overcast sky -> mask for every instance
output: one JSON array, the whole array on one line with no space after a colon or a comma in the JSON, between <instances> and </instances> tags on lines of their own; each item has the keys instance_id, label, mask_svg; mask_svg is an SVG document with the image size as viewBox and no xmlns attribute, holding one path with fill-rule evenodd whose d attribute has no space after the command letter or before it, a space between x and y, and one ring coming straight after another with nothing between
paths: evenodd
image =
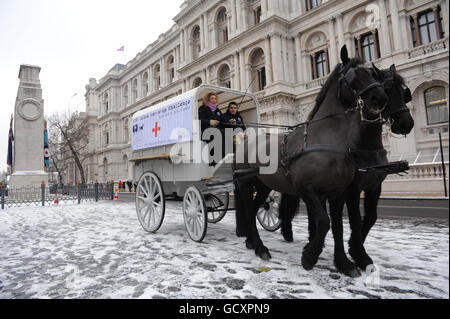
<instances>
[{"instance_id":1,"label":"overcast sky","mask_svg":"<svg viewBox=\"0 0 450 319\"><path fill-rule=\"evenodd\" d=\"M43 91L44 107L46 116L68 108L84 111L84 99L85 87L90 77L100 79L117 63L127 62L148 45L157 39L160 34L167 31L174 23L172 19L178 12L183 0L129 0L125 1L113 0L0 0L0 63L1 67L0 80L0 172L6 170L7 148L10 115L14 113L15 100L19 83L18 75L20 64L33 64L41 67L40 79ZM123 45L125 46L125 53L116 51Z\"/></svg>"}]
</instances>

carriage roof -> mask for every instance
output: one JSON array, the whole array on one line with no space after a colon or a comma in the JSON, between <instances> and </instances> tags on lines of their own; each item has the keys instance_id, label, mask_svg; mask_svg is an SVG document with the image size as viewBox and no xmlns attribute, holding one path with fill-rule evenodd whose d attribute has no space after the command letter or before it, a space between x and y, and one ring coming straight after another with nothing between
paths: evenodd
<instances>
[{"instance_id":1,"label":"carriage roof","mask_svg":"<svg viewBox=\"0 0 450 319\"><path fill-rule=\"evenodd\" d=\"M259 105L257 100L252 94L236 90L208 85L202 85L196 88L157 104L151 106L135 113L132 118L132 146L133 152L141 151L147 149L155 149L159 148L165 151L164 146L170 145L177 142L166 138L164 142L152 145L149 141L152 137L152 133L153 129L158 130L158 119L162 119L167 114L173 112L166 110L180 107L185 109L177 115L173 115L169 125L182 129L186 129L190 135L189 140L200 140L200 130L197 122L198 116L198 108L202 103L203 97L208 93L213 92L217 94L219 103L219 108L224 111L232 100L240 105L240 112L246 122L259 123L258 108ZM149 116L152 120L146 122L145 133L141 134L139 143L135 143L137 134L143 128L143 124ZM184 107L190 107L190 111Z\"/></svg>"},{"instance_id":2,"label":"carriage roof","mask_svg":"<svg viewBox=\"0 0 450 319\"><path fill-rule=\"evenodd\" d=\"M191 98L194 100L194 104L197 108L193 107L192 118L194 120L198 118L198 108L202 103L203 96L211 92L218 94L219 108L222 109L226 108L231 101L236 101L240 106L240 112L251 109L255 114L259 114L258 110L259 104L253 94L246 92L220 87L209 85L200 85L200 86L191 90L154 105L141 110L135 113L132 119L134 119L159 108L163 106L168 105ZM257 115L254 122L259 122Z\"/></svg>"}]
</instances>

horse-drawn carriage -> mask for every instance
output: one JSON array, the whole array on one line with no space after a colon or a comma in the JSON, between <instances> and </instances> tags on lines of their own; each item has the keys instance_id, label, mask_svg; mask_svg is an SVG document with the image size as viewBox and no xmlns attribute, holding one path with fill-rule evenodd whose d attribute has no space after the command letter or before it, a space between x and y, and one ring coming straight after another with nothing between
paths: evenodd
<instances>
[{"instance_id":1,"label":"horse-drawn carriage","mask_svg":"<svg viewBox=\"0 0 450 319\"><path fill-rule=\"evenodd\" d=\"M216 223L221 220L228 211L234 209L229 207L230 195L234 190L232 169L233 153L228 153L217 163L212 165L202 158L202 154L208 154L208 146L201 138L201 130L198 119L198 108L207 92L217 93L220 109L224 110L230 101L239 102L241 114L245 122L257 124L259 120L258 102L252 94L220 87L202 85L192 90L137 112L132 118L132 143L134 170L136 189L136 209L139 221L145 231L155 232L161 227L165 214L166 200L170 198L182 198L184 222L188 233L191 239L198 242L202 241L206 234L208 222ZM279 196L272 194L257 214L262 227L273 232L280 227L277 206Z\"/></svg>"}]
</instances>

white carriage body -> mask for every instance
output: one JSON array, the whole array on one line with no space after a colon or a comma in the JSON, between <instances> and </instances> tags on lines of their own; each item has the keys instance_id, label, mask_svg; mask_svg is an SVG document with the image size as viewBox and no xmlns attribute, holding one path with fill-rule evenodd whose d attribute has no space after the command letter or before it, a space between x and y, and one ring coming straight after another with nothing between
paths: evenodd
<instances>
[{"instance_id":1,"label":"white carriage body","mask_svg":"<svg viewBox=\"0 0 450 319\"><path fill-rule=\"evenodd\" d=\"M131 159L134 163L133 167L135 184L145 172L153 172L160 178L166 195L177 193L178 197L183 195L186 188L192 185L196 186L203 191L207 188L206 181L219 179L224 180L232 178L231 165L223 160L214 166L202 161L195 161L194 155L207 145L201 141L201 130L198 118L198 109L202 102L202 97L211 92L218 94L219 108L224 112L231 101L238 103L240 107L240 111L245 123L259 123L258 100L251 94L226 88L204 85L199 87L135 113L132 120L132 143L133 153ZM178 160L182 159L181 163L175 164L171 158L175 145L181 150L186 149L192 150L186 154L180 151ZM154 136L159 133L163 137L156 142ZM164 123L163 127L159 127L159 123ZM171 130L172 132L165 131L166 128Z\"/></svg>"}]
</instances>

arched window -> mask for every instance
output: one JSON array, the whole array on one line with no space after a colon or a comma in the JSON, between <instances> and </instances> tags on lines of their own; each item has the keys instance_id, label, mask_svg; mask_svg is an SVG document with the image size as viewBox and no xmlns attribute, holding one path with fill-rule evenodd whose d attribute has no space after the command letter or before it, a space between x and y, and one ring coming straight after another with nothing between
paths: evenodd
<instances>
[{"instance_id":1,"label":"arched window","mask_svg":"<svg viewBox=\"0 0 450 319\"><path fill-rule=\"evenodd\" d=\"M125 155L124 154L122 162L124 167L124 177L127 178L128 178L129 165L128 161L128 157L129 156Z\"/></svg>"},{"instance_id":2,"label":"arched window","mask_svg":"<svg viewBox=\"0 0 450 319\"><path fill-rule=\"evenodd\" d=\"M161 85L161 76L160 71L161 71L159 63L154 66L154 76L155 90L159 90L159 89Z\"/></svg>"},{"instance_id":3,"label":"arched window","mask_svg":"<svg viewBox=\"0 0 450 319\"><path fill-rule=\"evenodd\" d=\"M230 69L228 65L226 64L225 64L219 68L218 75L218 85L224 87L231 88L231 82Z\"/></svg>"},{"instance_id":4,"label":"arched window","mask_svg":"<svg viewBox=\"0 0 450 319\"><path fill-rule=\"evenodd\" d=\"M103 102L105 114L107 114L109 111L109 100L108 102L109 98L108 93L105 93L103 97Z\"/></svg>"},{"instance_id":5,"label":"arched window","mask_svg":"<svg viewBox=\"0 0 450 319\"><path fill-rule=\"evenodd\" d=\"M128 85L125 85L123 89L123 97L124 107L125 107L129 104L128 95L128 89L129 91Z\"/></svg>"},{"instance_id":6,"label":"arched window","mask_svg":"<svg viewBox=\"0 0 450 319\"><path fill-rule=\"evenodd\" d=\"M142 79L142 90L144 98L146 95L147 97L147 95L149 91L149 81L148 72L144 72Z\"/></svg>"},{"instance_id":7,"label":"arched window","mask_svg":"<svg viewBox=\"0 0 450 319\"><path fill-rule=\"evenodd\" d=\"M426 110L427 116L427 121L428 125L443 123L448 122L449 116L448 100L446 96L446 92L445 87L441 86L436 86L428 89L424 91L425 103Z\"/></svg>"},{"instance_id":8,"label":"arched window","mask_svg":"<svg viewBox=\"0 0 450 319\"><path fill-rule=\"evenodd\" d=\"M193 82L193 88L195 88L199 87L202 83L202 79L199 77L197 77Z\"/></svg>"},{"instance_id":9,"label":"arched window","mask_svg":"<svg viewBox=\"0 0 450 319\"><path fill-rule=\"evenodd\" d=\"M123 132L124 136L124 141L126 144L129 140L129 123L128 119L125 119L124 122Z\"/></svg>"},{"instance_id":10,"label":"arched window","mask_svg":"<svg viewBox=\"0 0 450 319\"><path fill-rule=\"evenodd\" d=\"M132 82L132 101L133 103L137 101L138 95L137 84L138 86L137 81L137 79L134 79Z\"/></svg>"},{"instance_id":11,"label":"arched window","mask_svg":"<svg viewBox=\"0 0 450 319\"><path fill-rule=\"evenodd\" d=\"M228 34L227 17L227 13L225 8L221 8L217 16L216 27L217 25L217 35L218 45L220 45L228 41Z\"/></svg>"},{"instance_id":12,"label":"arched window","mask_svg":"<svg viewBox=\"0 0 450 319\"><path fill-rule=\"evenodd\" d=\"M106 158L104 158L103 163L103 173L105 180L106 181L108 173L108 162Z\"/></svg>"},{"instance_id":13,"label":"arched window","mask_svg":"<svg viewBox=\"0 0 450 319\"><path fill-rule=\"evenodd\" d=\"M110 136L109 127L107 123L104 127L104 145L107 146L110 142Z\"/></svg>"},{"instance_id":14,"label":"arched window","mask_svg":"<svg viewBox=\"0 0 450 319\"><path fill-rule=\"evenodd\" d=\"M192 56L194 60L198 58L200 54L201 49L200 36L200 28L199 26L195 26L192 32Z\"/></svg>"},{"instance_id":15,"label":"arched window","mask_svg":"<svg viewBox=\"0 0 450 319\"><path fill-rule=\"evenodd\" d=\"M175 75L174 61L174 57L172 55L168 57L167 64L167 70L169 81L169 83L172 83L174 79Z\"/></svg>"},{"instance_id":16,"label":"arched window","mask_svg":"<svg viewBox=\"0 0 450 319\"><path fill-rule=\"evenodd\" d=\"M258 48L252 55L250 60L252 76L255 80L253 86L253 92L255 92L263 90L266 85L266 78L265 61L265 57L264 52L262 49Z\"/></svg>"}]
</instances>

